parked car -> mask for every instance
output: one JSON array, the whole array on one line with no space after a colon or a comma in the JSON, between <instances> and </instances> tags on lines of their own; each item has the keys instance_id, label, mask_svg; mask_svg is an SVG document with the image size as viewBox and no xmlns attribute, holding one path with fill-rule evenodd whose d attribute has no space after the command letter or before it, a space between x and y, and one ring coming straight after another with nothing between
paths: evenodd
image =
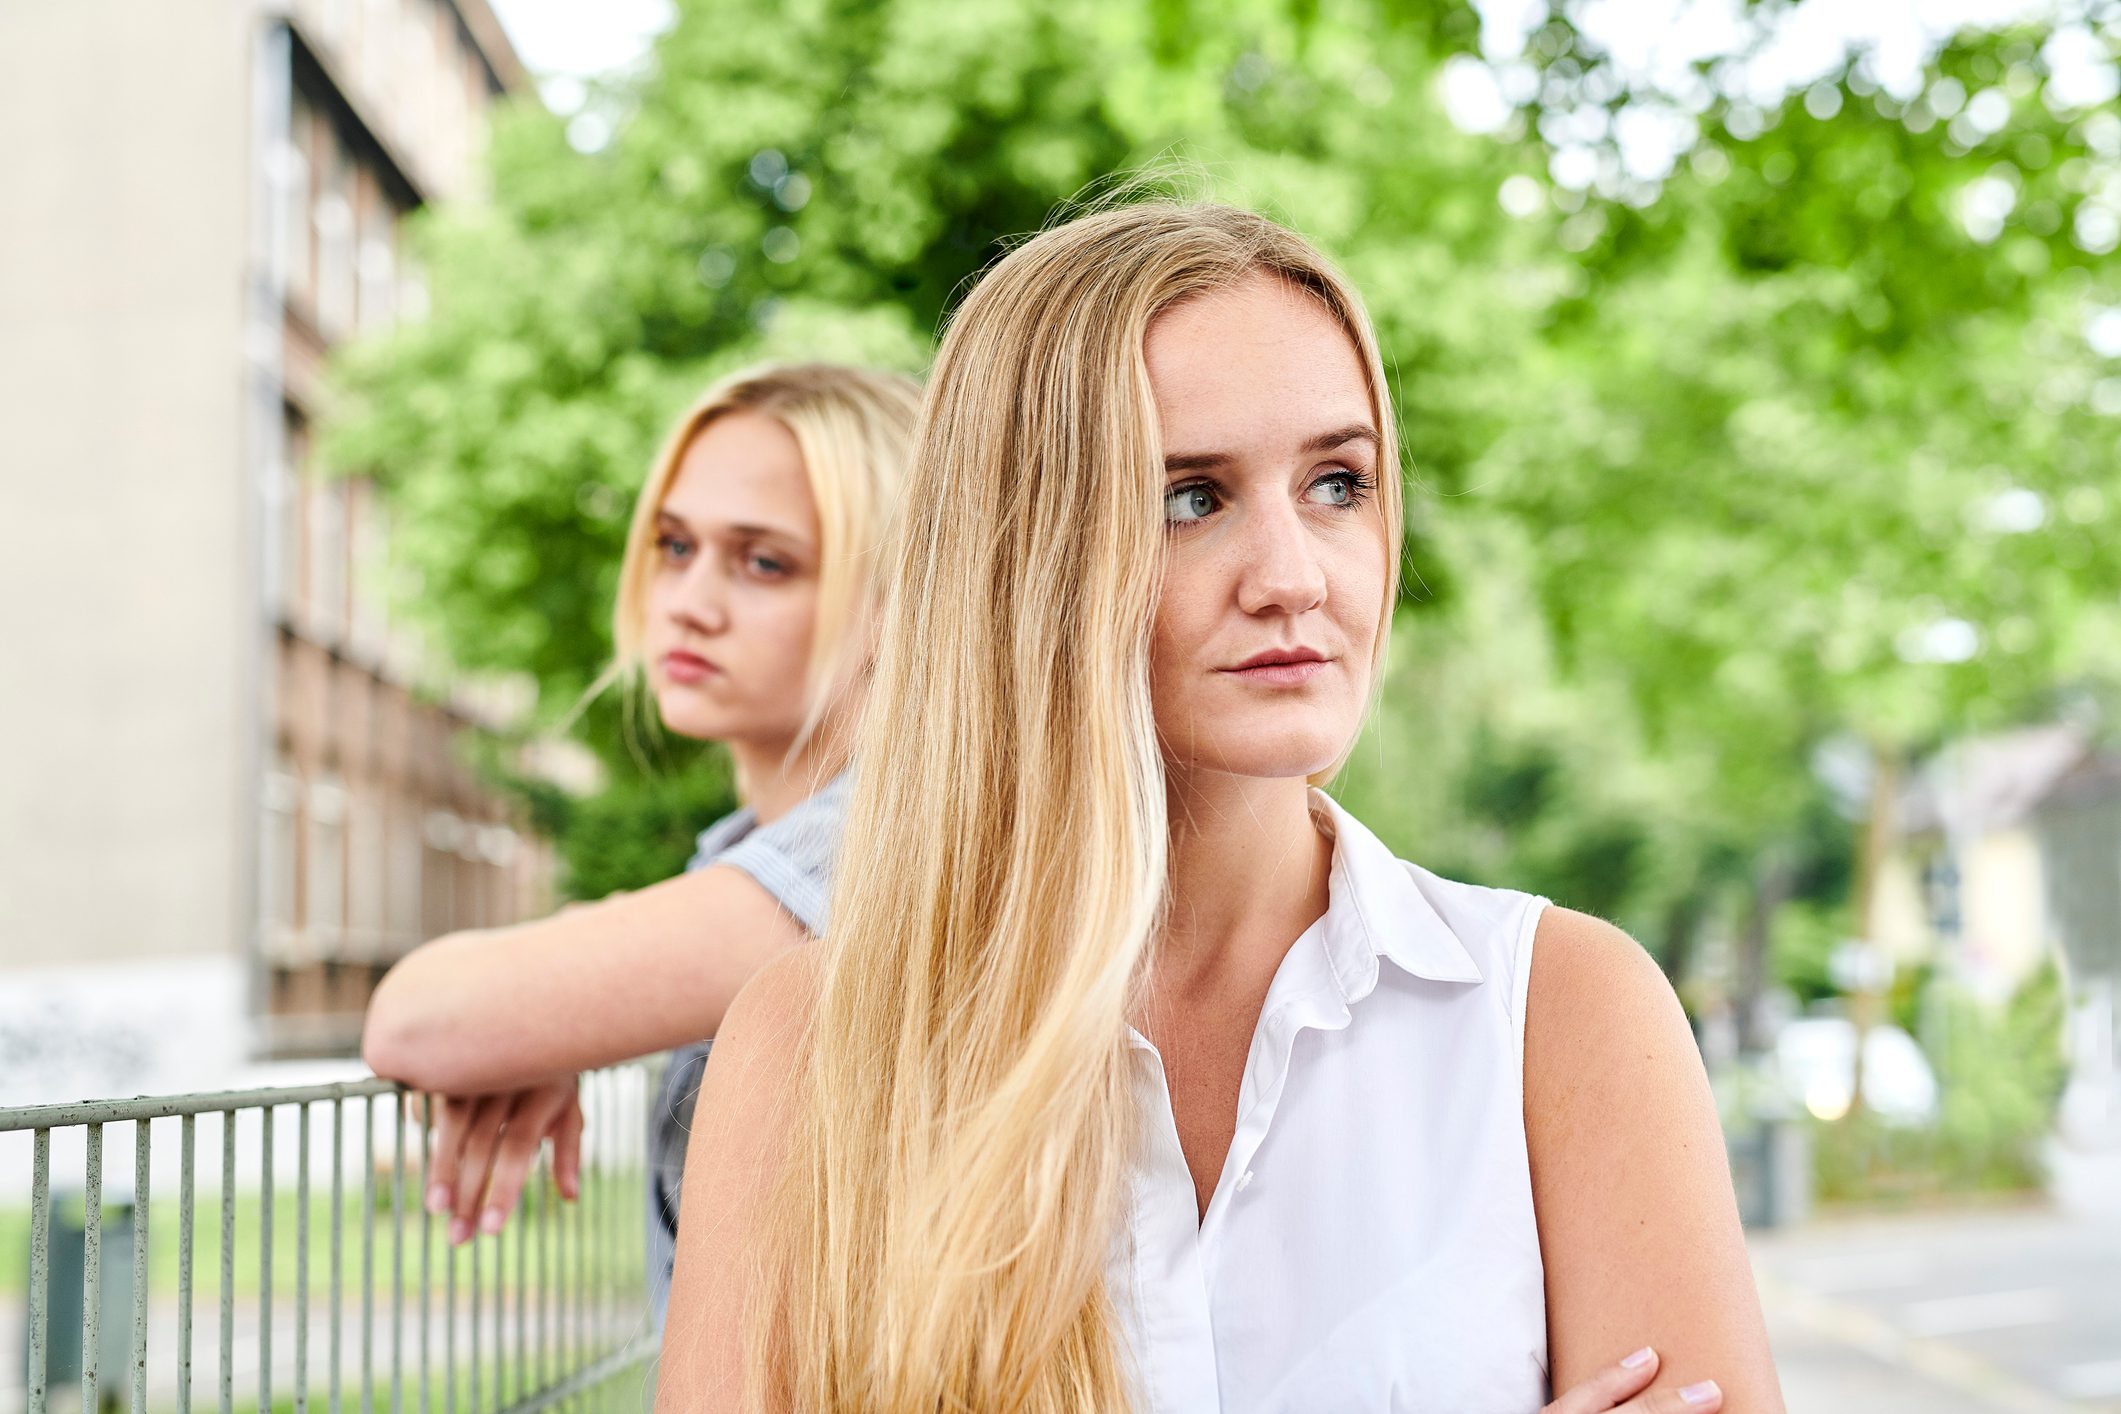
<instances>
[{"instance_id":1,"label":"parked car","mask_svg":"<svg viewBox=\"0 0 2121 1414\"><path fill-rule=\"evenodd\" d=\"M1832 1120L1849 1111L1855 1089L1856 1028L1844 1017L1800 1017L1785 1024L1775 1037L1775 1065L1789 1098L1821 1119ZM1933 1071L1918 1044L1904 1029L1888 1023L1870 1026L1864 1037L1862 1086L1864 1107L1886 1121L1914 1125L1930 1123L1937 1116L1938 1088Z\"/></svg>"}]
</instances>

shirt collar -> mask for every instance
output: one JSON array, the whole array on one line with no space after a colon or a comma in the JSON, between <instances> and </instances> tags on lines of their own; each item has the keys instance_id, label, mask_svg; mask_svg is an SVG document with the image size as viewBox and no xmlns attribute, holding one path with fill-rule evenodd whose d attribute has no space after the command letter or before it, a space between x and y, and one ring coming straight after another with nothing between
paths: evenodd
<instances>
[{"instance_id":1,"label":"shirt collar","mask_svg":"<svg viewBox=\"0 0 2121 1414\"><path fill-rule=\"evenodd\" d=\"M1315 788L1309 793L1312 816L1335 840L1322 945L1345 999L1352 1004L1375 989L1381 956L1412 976L1435 982L1480 983L1483 976L1469 953L1416 883L1408 868L1387 846L1329 796Z\"/></svg>"},{"instance_id":2,"label":"shirt collar","mask_svg":"<svg viewBox=\"0 0 2121 1414\"><path fill-rule=\"evenodd\" d=\"M716 857L732 847L752 831L756 823L756 813L746 805L716 821L698 835L693 857L685 867L689 871L703 869L714 863Z\"/></svg>"},{"instance_id":3,"label":"shirt collar","mask_svg":"<svg viewBox=\"0 0 2121 1414\"><path fill-rule=\"evenodd\" d=\"M1480 984L1484 977L1466 949L1391 849L1324 792L1314 788L1308 793L1312 818L1334 840L1327 913L1295 942L1270 994L1268 1010L1275 1009L1275 996L1285 996L1301 1011L1292 1018L1299 1025L1335 1030L1348 1024L1348 1007L1375 991L1382 957L1412 976L1435 982ZM1132 1047L1153 1051L1153 1046L1130 1024L1128 1032Z\"/></svg>"}]
</instances>

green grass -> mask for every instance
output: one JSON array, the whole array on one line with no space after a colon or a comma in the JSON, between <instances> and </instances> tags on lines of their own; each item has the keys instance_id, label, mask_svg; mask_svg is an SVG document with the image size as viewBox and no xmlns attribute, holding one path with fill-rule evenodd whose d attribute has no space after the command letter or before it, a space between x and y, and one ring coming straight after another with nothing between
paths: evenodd
<instances>
[{"instance_id":1,"label":"green grass","mask_svg":"<svg viewBox=\"0 0 2121 1414\"><path fill-rule=\"evenodd\" d=\"M638 1167L586 1173L577 1203L556 1203L548 1186L529 1200L530 1231L522 1235L526 1205L520 1204L500 1236L480 1238L455 1252L460 1287L470 1280L471 1246L476 1246L482 1276L490 1286L498 1246L507 1282L514 1287L519 1256L535 1274L542 1242L549 1271L561 1259L562 1234L552 1228L554 1207L565 1225L570 1282L575 1276L572 1259L579 1251L590 1283L645 1280L643 1216L646 1176ZM341 1288L351 1306L361 1291L365 1231L373 1225L373 1284L386 1307L399 1226L389 1174L378 1174L372 1217L359 1181L351 1183L338 1204ZM417 1292L423 1252L438 1293L452 1255L446 1243L446 1219L427 1219L420 1205L416 1174L407 1174L403 1222L403 1282L409 1297ZM174 1297L179 1292L181 1200L175 1194L154 1197L148 1211L149 1253L148 1288L153 1297ZM263 1292L263 1199L255 1192L237 1194L233 1209L233 1297L254 1300ZM194 1303L210 1307L221 1293L222 1225L219 1191L195 1194L192 1258ZM303 1208L289 1181L278 1182L272 1204L272 1282L276 1298L292 1299L301 1267L298 1227ZM27 1285L30 1209L24 1204L0 1207L0 1296L22 1300ZM309 1194L307 1283L313 1302L329 1292L333 1207L327 1179ZM83 1204L77 1194L60 1202L79 1222ZM131 1280L105 1265L105 1280ZM106 1205L106 1234L114 1214Z\"/></svg>"},{"instance_id":2,"label":"green grass","mask_svg":"<svg viewBox=\"0 0 2121 1414\"><path fill-rule=\"evenodd\" d=\"M592 1313L636 1307L646 1284L642 1204L647 1179L638 1167L585 1173L580 1201L556 1205L567 1237L565 1272L550 1189L541 1189L528 1210L520 1205L499 1237L482 1237L451 1253L443 1218L425 1222L411 1174L406 1185L402 1265L401 1412L415 1414L423 1407L419 1355L422 1255L427 1259L430 1367L424 1392L430 1414L496 1408L496 1377L511 1403L542 1384L535 1347L541 1310L545 1315L549 1376L563 1375L558 1356L578 1335L566 1309L585 1295ZM217 1188L194 1208L192 1409L212 1410L219 1399L218 1308L221 1298L221 1204ZM341 1414L361 1414L362 1252L368 1197L356 1181L340 1199ZM379 1172L374 1200L372 1377L377 1414L389 1412L394 1244L398 1229L390 1175ZM300 1261L295 1234L303 1206L284 1181L274 1193L272 1267L275 1349L283 1359L294 1337L285 1313L294 1300ZM233 1205L233 1301L253 1314L262 1291L264 1201L256 1192L238 1194ZM172 1194L155 1198L149 1210L148 1288L152 1299L172 1302L180 1291L179 1198ZM312 1321L329 1309L332 1204L327 1179L310 1197L307 1289ZM453 1259L460 1311L469 1305L474 1259L481 1277L479 1396L474 1402L468 1333L459 1330L453 1376L445 1363L444 1294ZM0 1301L22 1302L27 1284L30 1209L16 1205L0 1208ZM629 1370L568 1403L582 1413L638 1409L641 1370ZM308 1351L307 1414L327 1414L329 1343L323 1332L313 1330ZM106 1206L105 1280L129 1289L131 1270L123 1251L109 1245L115 1211ZM542 1244L546 1271L557 1286L550 1303L540 1300L535 1278ZM150 1375L167 1379L174 1356L167 1349L150 1348ZM495 1258L501 1257L505 1305L496 1341ZM296 1414L293 1392L275 1390L273 1414ZM78 1223L83 1202L73 1194L60 1203ZM247 1411L258 1407L239 1379L237 1405ZM175 1414L174 1401L155 1399L148 1414ZM518 1291L527 1293L529 1308L519 1326ZM534 1348L519 1359L518 1328ZM15 1385L20 1369L0 1373L0 1384ZM607 1353L601 1347L577 1358L579 1364ZM129 1390L121 1378L117 1394L121 1407ZM79 1407L70 1400L52 1404L54 1409Z\"/></svg>"}]
</instances>

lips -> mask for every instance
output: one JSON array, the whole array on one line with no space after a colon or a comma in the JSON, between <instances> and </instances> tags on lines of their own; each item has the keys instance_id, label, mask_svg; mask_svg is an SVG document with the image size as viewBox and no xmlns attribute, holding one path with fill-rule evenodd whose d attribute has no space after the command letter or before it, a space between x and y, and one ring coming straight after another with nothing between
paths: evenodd
<instances>
[{"instance_id":1,"label":"lips","mask_svg":"<svg viewBox=\"0 0 2121 1414\"><path fill-rule=\"evenodd\" d=\"M672 682L689 685L701 682L711 675L720 671L717 665L704 657L682 650L674 650L665 654L661 661L665 677Z\"/></svg>"},{"instance_id":2,"label":"lips","mask_svg":"<svg viewBox=\"0 0 2121 1414\"><path fill-rule=\"evenodd\" d=\"M1265 650L1220 671L1227 676L1257 684L1271 686L1294 686L1306 683L1325 671L1330 660L1317 650L1304 647L1291 647Z\"/></svg>"}]
</instances>

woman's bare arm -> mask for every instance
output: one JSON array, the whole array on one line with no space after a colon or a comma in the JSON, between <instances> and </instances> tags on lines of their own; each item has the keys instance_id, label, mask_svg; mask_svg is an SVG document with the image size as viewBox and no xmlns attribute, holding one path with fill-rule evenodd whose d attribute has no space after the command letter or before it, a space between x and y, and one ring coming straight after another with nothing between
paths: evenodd
<instances>
[{"instance_id":1,"label":"woman's bare arm","mask_svg":"<svg viewBox=\"0 0 2121 1414\"><path fill-rule=\"evenodd\" d=\"M1549 907L1538 924L1529 983L1525 1051L1525 1119L1546 1284L1551 1385L1566 1389L1637 1346L1653 1345L1662 1358L1654 1390L1713 1380L1722 1388L1726 1414L1779 1414L1784 1409L1744 1244L1716 1111L1696 1047L1676 998L1654 961L1624 933L1603 921L1568 910Z\"/></svg>"},{"instance_id":2,"label":"woman's bare arm","mask_svg":"<svg viewBox=\"0 0 2121 1414\"><path fill-rule=\"evenodd\" d=\"M707 1414L749 1409L747 1379L765 1212L787 1155L789 1111L804 1035L814 1010L816 979L813 950L798 949L768 964L731 1005L705 1072L694 1115L683 1180L684 1218L680 1226L656 1393L658 1414Z\"/></svg>"},{"instance_id":3,"label":"woman's bare arm","mask_svg":"<svg viewBox=\"0 0 2121 1414\"><path fill-rule=\"evenodd\" d=\"M421 1089L462 1096L512 1090L713 1036L736 993L767 961L808 935L752 877L733 867L714 866L531 923L447 935L417 949L390 969L371 1000L364 1029L362 1057L374 1072Z\"/></svg>"}]
</instances>

